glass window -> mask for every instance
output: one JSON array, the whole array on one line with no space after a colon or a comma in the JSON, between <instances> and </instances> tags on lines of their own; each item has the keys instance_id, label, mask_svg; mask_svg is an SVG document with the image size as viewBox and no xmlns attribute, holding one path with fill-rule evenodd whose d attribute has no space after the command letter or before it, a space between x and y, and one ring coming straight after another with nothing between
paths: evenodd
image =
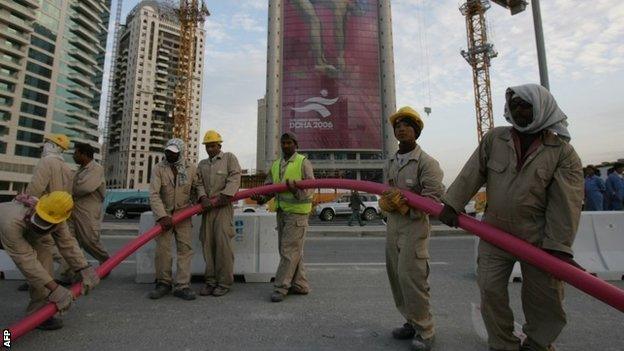
<instances>
[{"instance_id":1,"label":"glass window","mask_svg":"<svg viewBox=\"0 0 624 351\"><path fill-rule=\"evenodd\" d=\"M383 158L381 153L360 153L360 159L363 160L379 160Z\"/></svg>"},{"instance_id":2,"label":"glass window","mask_svg":"<svg viewBox=\"0 0 624 351\"><path fill-rule=\"evenodd\" d=\"M43 131L44 129L45 131L45 123L46 122L35 119L23 116L20 116L19 121L19 126L35 129Z\"/></svg>"},{"instance_id":3,"label":"glass window","mask_svg":"<svg viewBox=\"0 0 624 351\"><path fill-rule=\"evenodd\" d=\"M43 90L49 91L50 87L50 83L44 80L27 75L26 74L24 81L24 83L33 87Z\"/></svg>"},{"instance_id":4,"label":"glass window","mask_svg":"<svg viewBox=\"0 0 624 351\"><path fill-rule=\"evenodd\" d=\"M37 64L32 62L28 62L27 65L27 70L30 72L38 74L45 77L50 78L52 73L53 72L49 69Z\"/></svg>"},{"instance_id":5,"label":"glass window","mask_svg":"<svg viewBox=\"0 0 624 351\"><path fill-rule=\"evenodd\" d=\"M42 8L45 13L50 16L57 19L60 18L60 12L58 8L48 2L44 1L42 4Z\"/></svg>"},{"instance_id":6,"label":"glass window","mask_svg":"<svg viewBox=\"0 0 624 351\"><path fill-rule=\"evenodd\" d=\"M52 31L36 23L35 22L34 27L35 32L53 41L56 41L57 37Z\"/></svg>"},{"instance_id":7,"label":"glass window","mask_svg":"<svg viewBox=\"0 0 624 351\"><path fill-rule=\"evenodd\" d=\"M0 190L9 190L10 182L6 181L0 181Z\"/></svg>"},{"instance_id":8,"label":"glass window","mask_svg":"<svg viewBox=\"0 0 624 351\"><path fill-rule=\"evenodd\" d=\"M25 88L23 90L23 94L22 96L27 99L38 102L43 104L47 104L48 102L48 95L36 92L32 90Z\"/></svg>"},{"instance_id":9,"label":"glass window","mask_svg":"<svg viewBox=\"0 0 624 351\"><path fill-rule=\"evenodd\" d=\"M55 49L55 45L48 42L35 36L31 36L31 44L36 46L49 52L54 53Z\"/></svg>"},{"instance_id":10,"label":"glass window","mask_svg":"<svg viewBox=\"0 0 624 351\"><path fill-rule=\"evenodd\" d=\"M0 152L1 154L5 154L6 152L7 143L3 141L0 141Z\"/></svg>"},{"instance_id":11,"label":"glass window","mask_svg":"<svg viewBox=\"0 0 624 351\"><path fill-rule=\"evenodd\" d=\"M7 126L1 125L0 126L0 136L3 136L8 134L9 132L9 128Z\"/></svg>"},{"instance_id":12,"label":"glass window","mask_svg":"<svg viewBox=\"0 0 624 351\"><path fill-rule=\"evenodd\" d=\"M43 53L38 51L31 48L29 50L29 57L43 63L48 65L51 66L53 65L53 58Z\"/></svg>"},{"instance_id":13,"label":"glass window","mask_svg":"<svg viewBox=\"0 0 624 351\"><path fill-rule=\"evenodd\" d=\"M41 148L39 147L34 147L17 144L15 148L15 155L36 158L40 158L41 152Z\"/></svg>"},{"instance_id":14,"label":"glass window","mask_svg":"<svg viewBox=\"0 0 624 351\"><path fill-rule=\"evenodd\" d=\"M30 132L21 130L18 130L17 135L17 139L21 141L29 142L34 143L42 143L43 141L43 135Z\"/></svg>"},{"instance_id":15,"label":"glass window","mask_svg":"<svg viewBox=\"0 0 624 351\"><path fill-rule=\"evenodd\" d=\"M22 102L21 107L21 112L27 113L42 117L46 117L47 111L47 109L42 107L37 106L24 102Z\"/></svg>"},{"instance_id":16,"label":"glass window","mask_svg":"<svg viewBox=\"0 0 624 351\"><path fill-rule=\"evenodd\" d=\"M55 32L58 31L59 25L59 21L56 19L48 15L42 11L38 11L38 22L43 26Z\"/></svg>"}]
</instances>

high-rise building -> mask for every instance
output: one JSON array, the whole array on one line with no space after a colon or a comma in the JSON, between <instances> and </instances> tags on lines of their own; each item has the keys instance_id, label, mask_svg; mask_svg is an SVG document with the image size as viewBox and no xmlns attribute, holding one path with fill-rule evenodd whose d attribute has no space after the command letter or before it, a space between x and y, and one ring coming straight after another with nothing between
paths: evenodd
<instances>
[{"instance_id":1,"label":"high-rise building","mask_svg":"<svg viewBox=\"0 0 624 351\"><path fill-rule=\"evenodd\" d=\"M396 109L391 14L390 1L372 0L269 0L267 74L266 103L258 105L259 145L265 146L258 150L258 169L267 172L272 161L279 157L279 136L286 131L296 132L299 139L299 151L307 156L313 163L317 177L336 177L377 181L383 181L384 159L397 150L398 146L387 118Z\"/></svg>"},{"instance_id":2,"label":"high-rise building","mask_svg":"<svg viewBox=\"0 0 624 351\"><path fill-rule=\"evenodd\" d=\"M173 110L180 42L180 24L174 8L157 1L142 1L128 14L125 24L120 29L112 93L112 102L109 119L108 153L105 167L108 188L144 189L148 187L154 165L163 159L165 143L173 137ZM202 75L205 31L200 26L197 30L195 48L195 66L190 124L191 135L187 149L189 159L195 161L198 157L198 142L201 105Z\"/></svg>"},{"instance_id":3,"label":"high-rise building","mask_svg":"<svg viewBox=\"0 0 624 351\"><path fill-rule=\"evenodd\" d=\"M98 117L108 23L110 12L110 0L0 0L0 200L4 201L23 190L30 180L34 166L40 157L43 138L46 133L64 133L72 140L88 143L100 150L98 142ZM72 163L71 157L68 153L65 158Z\"/></svg>"}]
</instances>

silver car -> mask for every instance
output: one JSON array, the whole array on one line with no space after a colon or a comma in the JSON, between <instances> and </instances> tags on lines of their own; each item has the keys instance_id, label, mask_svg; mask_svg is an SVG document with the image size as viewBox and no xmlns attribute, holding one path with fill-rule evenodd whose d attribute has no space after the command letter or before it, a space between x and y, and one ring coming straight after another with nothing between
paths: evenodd
<instances>
[{"instance_id":1,"label":"silver car","mask_svg":"<svg viewBox=\"0 0 624 351\"><path fill-rule=\"evenodd\" d=\"M338 215L350 215L353 210L349 207L350 199L350 194L343 194L333 202L321 203L316 206L316 214L322 221L331 221ZM363 211L361 215L364 220L370 221L380 217L381 213L378 203L379 196L373 194L358 194L364 204Z\"/></svg>"}]
</instances>

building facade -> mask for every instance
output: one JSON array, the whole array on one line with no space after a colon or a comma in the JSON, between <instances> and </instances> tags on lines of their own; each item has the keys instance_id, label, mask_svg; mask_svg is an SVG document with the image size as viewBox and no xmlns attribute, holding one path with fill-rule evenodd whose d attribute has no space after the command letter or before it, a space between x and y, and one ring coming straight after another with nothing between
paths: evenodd
<instances>
[{"instance_id":1,"label":"building facade","mask_svg":"<svg viewBox=\"0 0 624 351\"><path fill-rule=\"evenodd\" d=\"M258 104L258 134L259 144L257 168L266 172L274 159L279 157L279 136L286 131L296 132L299 139L299 150L312 161L317 177L334 177L378 181L383 181L384 160L399 148L386 118L396 109L390 1L368 0L316 0L271 0L269 4L267 72L267 87L264 105Z\"/></svg>"},{"instance_id":2,"label":"building facade","mask_svg":"<svg viewBox=\"0 0 624 351\"><path fill-rule=\"evenodd\" d=\"M174 8L157 1L142 1L128 14L125 25L121 26L114 72L114 81L111 98L112 102L109 119L108 152L105 167L108 188L147 189L149 182L154 165L162 160L165 143L173 137L173 109L180 41L180 25ZM198 157L198 142L200 126L202 79L202 70L204 63L204 43L205 33L201 26L197 29L195 48L196 53L190 125L191 134L187 150L189 159L196 161Z\"/></svg>"},{"instance_id":3,"label":"building facade","mask_svg":"<svg viewBox=\"0 0 624 351\"><path fill-rule=\"evenodd\" d=\"M43 138L46 133L64 133L73 141L88 143L100 150L98 127L98 118L110 6L110 0L1 0L0 5L0 200L5 201L23 190L30 180L34 166L40 157ZM67 161L73 163L69 152L65 157Z\"/></svg>"}]
</instances>

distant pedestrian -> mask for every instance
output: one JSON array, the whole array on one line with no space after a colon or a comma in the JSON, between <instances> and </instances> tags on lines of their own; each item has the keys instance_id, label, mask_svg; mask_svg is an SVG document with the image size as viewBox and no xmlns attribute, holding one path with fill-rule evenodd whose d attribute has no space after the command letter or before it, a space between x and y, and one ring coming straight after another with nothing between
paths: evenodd
<instances>
[{"instance_id":1,"label":"distant pedestrian","mask_svg":"<svg viewBox=\"0 0 624 351\"><path fill-rule=\"evenodd\" d=\"M618 211L622 211L624 206L623 202L624 196L624 179L622 179L622 174L624 171L624 163L618 163L613 164L613 171L608 176L606 183L606 194L608 206L608 210Z\"/></svg>"},{"instance_id":2,"label":"distant pedestrian","mask_svg":"<svg viewBox=\"0 0 624 351\"><path fill-rule=\"evenodd\" d=\"M351 218L349 220L348 225L351 226L354 219L358 219L357 220L360 226L364 226L364 223L362 222L360 210L364 205L357 191L353 190L351 193L349 207L351 208L352 212Z\"/></svg>"}]
</instances>

